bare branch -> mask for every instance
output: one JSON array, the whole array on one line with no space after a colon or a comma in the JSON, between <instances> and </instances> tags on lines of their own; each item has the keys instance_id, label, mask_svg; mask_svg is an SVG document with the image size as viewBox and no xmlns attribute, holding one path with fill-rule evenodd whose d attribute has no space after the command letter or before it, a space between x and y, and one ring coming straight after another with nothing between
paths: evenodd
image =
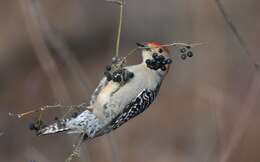
<instances>
[{"instance_id":1,"label":"bare branch","mask_svg":"<svg viewBox=\"0 0 260 162\"><path fill-rule=\"evenodd\" d=\"M120 0L105 0L108 2L114 3L120 5L122 5L122 1Z\"/></svg>"},{"instance_id":2,"label":"bare branch","mask_svg":"<svg viewBox=\"0 0 260 162\"><path fill-rule=\"evenodd\" d=\"M249 50L243 38L235 26L231 19L228 15L224 8L224 7L221 2L220 0L214 0L225 21L230 28L233 33L237 39L239 43L239 44L242 48L243 49L245 54L248 55L252 63L253 63L255 68L258 69L259 65L255 62L254 61L253 56Z\"/></svg>"},{"instance_id":3,"label":"bare branch","mask_svg":"<svg viewBox=\"0 0 260 162\"><path fill-rule=\"evenodd\" d=\"M115 3L119 5L120 5L120 10L119 19L118 30L117 34L116 47L116 52L115 56L118 57L119 57L120 43L121 36L122 26L123 21L124 5L124 0L105 0L108 2Z\"/></svg>"},{"instance_id":4,"label":"bare branch","mask_svg":"<svg viewBox=\"0 0 260 162\"><path fill-rule=\"evenodd\" d=\"M87 109L88 107L86 103L83 103L79 105L73 105L65 106L60 104L54 105L48 105L32 110L22 113L18 114L13 113L9 112L9 116L11 116L15 117L20 118L30 115L34 113L41 112L52 109L78 109L76 110L83 109Z\"/></svg>"}]
</instances>

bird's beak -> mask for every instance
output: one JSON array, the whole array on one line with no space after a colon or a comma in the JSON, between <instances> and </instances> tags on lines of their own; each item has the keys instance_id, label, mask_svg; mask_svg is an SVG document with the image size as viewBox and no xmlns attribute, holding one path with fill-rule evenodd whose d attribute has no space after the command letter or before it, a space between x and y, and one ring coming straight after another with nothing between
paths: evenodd
<instances>
[{"instance_id":1,"label":"bird's beak","mask_svg":"<svg viewBox=\"0 0 260 162\"><path fill-rule=\"evenodd\" d=\"M144 44L136 42L136 45L139 47L146 47Z\"/></svg>"}]
</instances>

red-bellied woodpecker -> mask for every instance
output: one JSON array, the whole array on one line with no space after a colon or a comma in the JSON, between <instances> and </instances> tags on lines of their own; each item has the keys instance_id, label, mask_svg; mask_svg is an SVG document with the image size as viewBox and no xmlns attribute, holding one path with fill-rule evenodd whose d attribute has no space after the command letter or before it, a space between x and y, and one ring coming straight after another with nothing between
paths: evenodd
<instances>
[{"instance_id":1,"label":"red-bellied woodpecker","mask_svg":"<svg viewBox=\"0 0 260 162\"><path fill-rule=\"evenodd\" d=\"M152 42L138 45L142 50L142 56L143 60L142 63L135 65L123 67L123 71L129 72L131 74L129 78L125 80L123 85L120 78L115 80L104 77L100 82L93 94L91 98L90 105L87 110L84 111L75 118L68 118L55 123L38 131L38 135L43 135L66 131L68 133L74 133L85 134L86 138L93 138L109 132L119 127L142 112L147 109L154 100L158 93L163 80L169 70L171 62L169 55L169 49L156 42Z\"/></svg>"}]
</instances>

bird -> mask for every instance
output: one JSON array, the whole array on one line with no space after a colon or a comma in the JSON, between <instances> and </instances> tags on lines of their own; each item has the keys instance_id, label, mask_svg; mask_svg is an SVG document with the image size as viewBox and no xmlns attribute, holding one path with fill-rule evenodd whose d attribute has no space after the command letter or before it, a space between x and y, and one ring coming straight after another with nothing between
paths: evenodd
<instances>
[{"instance_id":1,"label":"bird","mask_svg":"<svg viewBox=\"0 0 260 162\"><path fill-rule=\"evenodd\" d=\"M158 95L162 83L170 68L172 61L170 57L170 49L158 42L147 42L145 43L137 43L138 48L142 49L142 61L138 64L123 67L123 71L129 72L131 74L129 78L122 83L122 79L116 80L104 76L101 80L91 96L89 106L84 111L74 118L67 118L45 127L41 129L37 132L37 135L45 135L63 132L70 134L84 134L84 139L92 139L110 132L118 128L133 118L145 111L153 102Z\"/></svg>"}]
</instances>

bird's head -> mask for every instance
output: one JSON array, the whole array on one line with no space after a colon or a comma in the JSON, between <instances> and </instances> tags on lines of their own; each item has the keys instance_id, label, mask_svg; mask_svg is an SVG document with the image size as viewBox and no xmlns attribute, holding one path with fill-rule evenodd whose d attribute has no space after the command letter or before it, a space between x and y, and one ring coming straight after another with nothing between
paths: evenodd
<instances>
[{"instance_id":1,"label":"bird's head","mask_svg":"<svg viewBox=\"0 0 260 162\"><path fill-rule=\"evenodd\" d=\"M162 43L156 42L147 42L149 43L140 44L142 43L137 43L137 44L142 50L143 63L147 65L147 67L153 70L160 71L168 71L169 68L171 63L170 55L170 51L169 48L166 47L161 44Z\"/></svg>"}]
</instances>

